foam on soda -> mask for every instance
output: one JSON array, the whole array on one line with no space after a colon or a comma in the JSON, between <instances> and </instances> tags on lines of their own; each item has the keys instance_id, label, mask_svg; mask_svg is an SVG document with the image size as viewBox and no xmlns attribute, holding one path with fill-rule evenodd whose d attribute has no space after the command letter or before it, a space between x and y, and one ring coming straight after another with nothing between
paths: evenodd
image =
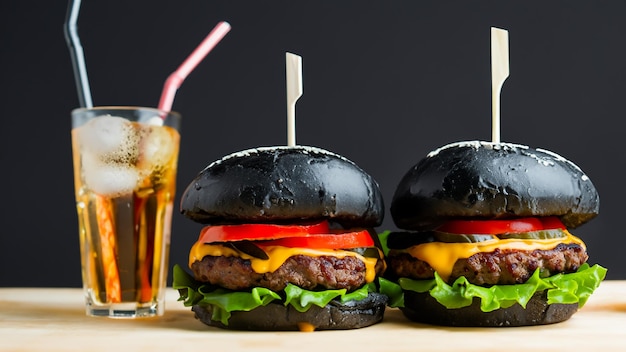
<instances>
[{"instance_id":1,"label":"foam on soda","mask_svg":"<svg viewBox=\"0 0 626 352\"><path fill-rule=\"evenodd\" d=\"M132 164L138 155L138 136L132 123L124 118L106 115L91 120L79 128L79 139L84 152L94 155L103 162L124 163Z\"/></svg>"},{"instance_id":2,"label":"foam on soda","mask_svg":"<svg viewBox=\"0 0 626 352\"><path fill-rule=\"evenodd\" d=\"M82 163L84 180L86 187L101 195L110 196L118 196L131 193L142 186L148 177L155 179L159 178L158 172L171 162L172 157L176 155L177 145L177 140L172 134L173 130L154 124L144 124L134 123L120 117L105 115L94 119L79 128L77 134L82 151Z\"/></svg>"}]
</instances>

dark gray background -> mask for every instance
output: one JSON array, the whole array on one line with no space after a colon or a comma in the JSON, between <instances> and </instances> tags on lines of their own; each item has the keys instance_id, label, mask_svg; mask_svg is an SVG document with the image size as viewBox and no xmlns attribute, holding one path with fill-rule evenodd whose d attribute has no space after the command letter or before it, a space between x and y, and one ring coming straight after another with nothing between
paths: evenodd
<instances>
[{"instance_id":1,"label":"dark gray background","mask_svg":"<svg viewBox=\"0 0 626 352\"><path fill-rule=\"evenodd\" d=\"M79 32L84 48L95 105L157 105L165 79L220 20L229 21L234 28L188 78L177 93L173 108L184 115L179 172L177 202L183 189L206 164L226 154L251 147L286 144L285 51L303 56L304 94L297 105L297 144L318 146L347 156L378 180L388 206L400 177L428 151L457 140L491 139L490 26L509 29L511 74L502 91L502 140L553 150L577 163L594 182L601 196L601 213L595 220L572 231L587 242L591 262L607 266L609 279L626 279L626 266L623 262L623 141L624 97L626 93L626 3L622 1L197 1L184 0L168 1L84 0L79 19ZM0 38L1 166L2 201L0 247L0 286L80 286L80 268L71 161L70 112L78 103L69 57L62 30L67 3L59 0L2 1ZM187 253L201 226L174 213L170 263L186 263ZM387 212L383 229L395 228Z\"/></svg>"}]
</instances>

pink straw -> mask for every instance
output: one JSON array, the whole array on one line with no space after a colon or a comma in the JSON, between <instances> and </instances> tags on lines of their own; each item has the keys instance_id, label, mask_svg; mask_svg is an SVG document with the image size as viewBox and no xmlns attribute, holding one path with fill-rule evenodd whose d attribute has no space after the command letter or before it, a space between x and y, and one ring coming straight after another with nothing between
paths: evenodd
<instances>
[{"instance_id":1,"label":"pink straw","mask_svg":"<svg viewBox=\"0 0 626 352\"><path fill-rule=\"evenodd\" d=\"M222 21L212 30L202 42L179 67L179 68L168 77L164 85L158 108L163 111L171 111L175 94L178 89L189 74L204 58L220 41L226 34L230 31L231 27L229 23Z\"/></svg>"}]
</instances>

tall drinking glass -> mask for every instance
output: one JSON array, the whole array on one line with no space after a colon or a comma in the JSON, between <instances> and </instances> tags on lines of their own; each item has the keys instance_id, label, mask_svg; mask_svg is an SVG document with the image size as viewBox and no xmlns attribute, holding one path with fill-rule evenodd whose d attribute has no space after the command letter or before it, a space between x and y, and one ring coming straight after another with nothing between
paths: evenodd
<instances>
[{"instance_id":1,"label":"tall drinking glass","mask_svg":"<svg viewBox=\"0 0 626 352\"><path fill-rule=\"evenodd\" d=\"M93 107L72 110L72 143L75 187L82 269L82 276L87 315L114 317L145 317L162 315L164 311L164 292L167 276L171 225L180 137L179 132L181 116L177 113L142 107Z\"/></svg>"}]
</instances>

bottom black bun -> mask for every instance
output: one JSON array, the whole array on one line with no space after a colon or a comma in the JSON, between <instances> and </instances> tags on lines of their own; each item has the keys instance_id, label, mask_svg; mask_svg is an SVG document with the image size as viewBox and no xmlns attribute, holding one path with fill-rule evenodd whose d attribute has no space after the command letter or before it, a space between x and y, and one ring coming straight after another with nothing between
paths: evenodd
<instances>
[{"instance_id":1,"label":"bottom black bun","mask_svg":"<svg viewBox=\"0 0 626 352\"><path fill-rule=\"evenodd\" d=\"M337 300L333 300L324 308L313 306L305 312L299 312L290 305L285 306L280 303L270 303L265 306L261 306L250 311L233 311L227 325L211 319L212 313L212 307L195 305L191 308L198 320L208 325L226 329L256 331L285 331L338 330L355 329L369 326L380 322L383 318L385 309L388 299L385 295L378 293L371 293L364 299L359 301L353 300L343 303Z\"/></svg>"},{"instance_id":2,"label":"bottom black bun","mask_svg":"<svg viewBox=\"0 0 626 352\"><path fill-rule=\"evenodd\" d=\"M541 325L557 323L569 319L578 309L578 304L547 304L547 295L544 291L536 293L527 304L525 309L517 303L510 307L488 312L481 311L479 300L475 298L472 305L456 309L449 309L440 304L428 293L419 293L412 291L405 291L405 307L400 308L405 316L412 321L445 326L470 327L508 327Z\"/></svg>"}]
</instances>

